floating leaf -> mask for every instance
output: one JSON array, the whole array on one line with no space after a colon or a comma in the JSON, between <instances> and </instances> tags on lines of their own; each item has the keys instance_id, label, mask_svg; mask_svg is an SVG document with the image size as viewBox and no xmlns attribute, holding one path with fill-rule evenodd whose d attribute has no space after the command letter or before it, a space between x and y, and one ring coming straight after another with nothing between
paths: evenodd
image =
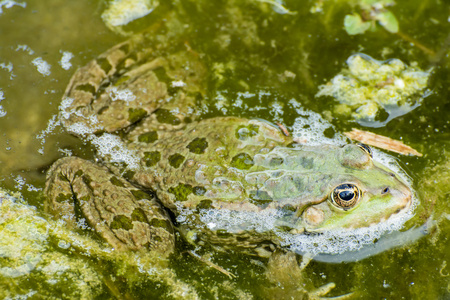
<instances>
[{"instance_id":1,"label":"floating leaf","mask_svg":"<svg viewBox=\"0 0 450 300\"><path fill-rule=\"evenodd\" d=\"M378 13L375 18L375 19L379 21L380 25L381 25L388 31L392 33L397 33L399 29L399 25L397 20L393 13L389 11L383 11L385 12Z\"/></svg>"},{"instance_id":2,"label":"floating leaf","mask_svg":"<svg viewBox=\"0 0 450 300\"><path fill-rule=\"evenodd\" d=\"M364 22L360 16L361 15L354 13L356 14L350 15L346 15L344 21L344 27L347 33L350 35L362 34L363 33L370 28L371 25L370 22Z\"/></svg>"},{"instance_id":3,"label":"floating leaf","mask_svg":"<svg viewBox=\"0 0 450 300\"><path fill-rule=\"evenodd\" d=\"M398 140L396 140L380 135L371 132L360 130L354 128L349 132L345 132L344 134L351 139L361 142L365 144L373 146L390 151L392 151L403 155L422 156L422 153L421 153L409 146Z\"/></svg>"}]
</instances>

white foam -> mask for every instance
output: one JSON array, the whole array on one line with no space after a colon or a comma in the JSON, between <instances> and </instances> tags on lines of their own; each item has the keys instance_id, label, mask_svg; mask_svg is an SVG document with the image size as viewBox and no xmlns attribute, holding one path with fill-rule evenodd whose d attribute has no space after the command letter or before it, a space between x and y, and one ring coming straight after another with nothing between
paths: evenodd
<instances>
[{"instance_id":1,"label":"white foam","mask_svg":"<svg viewBox=\"0 0 450 300\"><path fill-rule=\"evenodd\" d=\"M27 45L18 45L16 49L15 50L15 51L19 51L19 50L27 52L29 55L33 55L34 54L34 50L33 50Z\"/></svg>"},{"instance_id":2,"label":"white foam","mask_svg":"<svg viewBox=\"0 0 450 300\"><path fill-rule=\"evenodd\" d=\"M278 102L274 102L269 106L271 106L270 111L271 115L273 115L274 120L280 122L282 121L282 117L284 113L283 106Z\"/></svg>"},{"instance_id":3,"label":"white foam","mask_svg":"<svg viewBox=\"0 0 450 300\"><path fill-rule=\"evenodd\" d=\"M16 183L15 187L17 190L21 190L25 184L26 182L24 178L22 176L18 175L14 180Z\"/></svg>"},{"instance_id":4,"label":"white foam","mask_svg":"<svg viewBox=\"0 0 450 300\"><path fill-rule=\"evenodd\" d=\"M13 72L13 66L12 62L10 62L7 64L2 62L1 64L0 62L0 68L9 72L10 74L10 80L14 80L12 79L16 76Z\"/></svg>"},{"instance_id":5,"label":"white foam","mask_svg":"<svg viewBox=\"0 0 450 300\"><path fill-rule=\"evenodd\" d=\"M172 81L171 83L172 87L185 87L186 85L186 83L181 80L177 80L179 81Z\"/></svg>"},{"instance_id":6,"label":"white foam","mask_svg":"<svg viewBox=\"0 0 450 300\"><path fill-rule=\"evenodd\" d=\"M98 137L94 135L90 135L88 138L91 142L97 149L99 155L103 157L108 157L109 161L114 162L123 162L127 163L129 168L133 169L137 169L139 166L139 158L137 154L131 150L126 147L126 146L118 136L109 133L105 133Z\"/></svg>"},{"instance_id":7,"label":"white foam","mask_svg":"<svg viewBox=\"0 0 450 300\"><path fill-rule=\"evenodd\" d=\"M72 65L70 62L70 61L74 56L71 52L65 51L64 52L60 51L62 53L62 57L60 61L59 62L60 66L65 70L69 70L72 66Z\"/></svg>"},{"instance_id":8,"label":"white foam","mask_svg":"<svg viewBox=\"0 0 450 300\"><path fill-rule=\"evenodd\" d=\"M334 126L323 118L320 114L311 111L307 111L301 107L297 107L296 110L299 116L297 117L293 126L293 136L295 141L301 144L306 144L311 146L315 145L330 144L346 144L346 139L343 135L339 134L335 134L334 138L328 138L324 136L324 130L330 128L334 128ZM297 104L291 100L291 104L295 107Z\"/></svg>"},{"instance_id":9,"label":"white foam","mask_svg":"<svg viewBox=\"0 0 450 300\"><path fill-rule=\"evenodd\" d=\"M0 106L0 117L4 117L6 115L6 111L3 110L3 106L1 104ZM0 88L0 102L5 99L4 96L4 94L2 90Z\"/></svg>"},{"instance_id":10,"label":"white foam","mask_svg":"<svg viewBox=\"0 0 450 300\"><path fill-rule=\"evenodd\" d=\"M114 101L121 100L126 102L128 106L128 103L135 100L137 98L136 97L131 90L127 89L124 89L120 90L116 87L113 87L109 88L109 94L112 101Z\"/></svg>"},{"instance_id":11,"label":"white foam","mask_svg":"<svg viewBox=\"0 0 450 300\"><path fill-rule=\"evenodd\" d=\"M31 63L37 67L37 71L43 75L44 76L48 76L52 73L50 71L51 65L49 64L40 57L36 57Z\"/></svg>"},{"instance_id":12,"label":"white foam","mask_svg":"<svg viewBox=\"0 0 450 300\"><path fill-rule=\"evenodd\" d=\"M14 6L19 6L23 8L27 7L25 2L18 2L10 0L2 0L4 1L0 1L0 14L4 13L3 12L3 7L8 8L10 8Z\"/></svg>"}]
</instances>

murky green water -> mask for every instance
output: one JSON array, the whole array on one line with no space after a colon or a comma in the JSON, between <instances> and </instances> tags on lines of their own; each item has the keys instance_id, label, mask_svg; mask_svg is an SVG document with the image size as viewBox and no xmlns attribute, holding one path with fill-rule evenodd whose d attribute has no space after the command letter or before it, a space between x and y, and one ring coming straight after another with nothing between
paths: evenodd
<instances>
[{"instance_id":1,"label":"murky green water","mask_svg":"<svg viewBox=\"0 0 450 300\"><path fill-rule=\"evenodd\" d=\"M297 116L289 101L294 99L306 109L319 113L333 124L335 129L325 131L328 136L356 127L401 140L423 153L423 158L397 156L400 163L412 178L421 200L416 216L407 226L421 225L431 216L435 223L429 234L415 242L357 262L334 264L312 261L304 271L306 285L317 287L333 281L337 286L329 295L337 295L357 291L356 298L373 299L446 299L450 297L450 242L447 237L450 232L450 207L448 200L450 189L449 118L450 100L447 80L449 73L450 5L442 1L398 1L397 5L387 8L398 18L400 33L390 33L379 26L376 31L350 36L342 29L345 15L362 10L345 1L289 1L284 4L293 14L282 14L269 4L256 1L185 1L162 4L148 16L123 29L136 32L177 10L181 14L182 26L190 26L184 42L186 48L205 56L208 66L216 71L213 78L216 93L202 113L203 117L234 115L264 119L285 124L290 130ZM57 128L43 140L36 138L56 112L64 90L74 70L125 38L107 29L100 16L106 5L98 1L24 0L9 8L6 1L0 1L0 89L4 98L0 103L6 115L0 118L0 186L11 191L20 191L27 203L37 207L37 215L44 216L41 189L44 185L45 172L52 162L65 155L57 149L69 149L76 156L93 157L90 148ZM431 93L419 107L379 128L369 128L358 125L351 117L336 117L333 99L315 97L319 87L339 73L350 55L360 51L380 60L397 58L408 64L415 62L423 70L434 67L429 86ZM0 297L16 297L27 294L33 299L52 297L74 298L89 295L95 298L156 296L170 298L181 291L170 293L170 284L157 276L147 276L116 264L122 259L61 250L56 240L50 240L47 251L61 254L48 254L48 261L64 258L71 267L80 269L52 279L33 273L12 278L0 277ZM232 279L200 262L185 252L182 244L179 255L170 262L176 284L194 290L202 298L222 298L227 299L264 298L261 288L265 283L263 275L265 261L233 253L229 254L216 253L211 260L237 276ZM51 66L49 74L44 76L32 62L39 57ZM72 52L71 68L65 71L60 64L64 52ZM238 106L237 100L243 92L258 95L246 98L244 106ZM0 257L0 267L6 266L8 258ZM322 9L312 13L312 7ZM281 289L276 296L284 295ZM80 282L91 283L80 286Z\"/></svg>"}]
</instances>

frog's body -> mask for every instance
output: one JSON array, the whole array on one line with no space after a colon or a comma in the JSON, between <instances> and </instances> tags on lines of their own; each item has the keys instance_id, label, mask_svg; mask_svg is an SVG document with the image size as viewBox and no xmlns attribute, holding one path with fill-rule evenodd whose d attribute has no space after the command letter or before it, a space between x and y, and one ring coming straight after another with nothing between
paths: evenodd
<instances>
[{"instance_id":1,"label":"frog's body","mask_svg":"<svg viewBox=\"0 0 450 300\"><path fill-rule=\"evenodd\" d=\"M244 223L231 233L201 222L200 214L212 210L222 210L255 213L276 209L284 212L283 226L291 233L317 232L339 228L358 228L380 222L407 208L411 201L411 191L393 172L373 160L366 148L355 145L298 146L277 127L263 121L226 117L195 121L195 104L205 96L207 73L198 54L181 48L171 55L163 55L160 49L166 49L162 42L142 34L109 50L98 58L76 72L66 92L66 98L70 100L60 119L69 132L84 137L94 134L110 133L119 136L128 149L140 159L137 166L131 166L119 171L109 166L108 155L102 157L109 169L78 158L66 158L57 162L49 172L46 190L50 200L49 208L61 215L73 214L86 219L87 224L118 249L139 249L145 247L164 253L172 253L174 242L172 222L164 207L177 217L182 211L190 213L182 228L196 231L198 237L222 248L244 248L258 255L267 256L279 240L269 231L257 232Z\"/></svg>"}]
</instances>

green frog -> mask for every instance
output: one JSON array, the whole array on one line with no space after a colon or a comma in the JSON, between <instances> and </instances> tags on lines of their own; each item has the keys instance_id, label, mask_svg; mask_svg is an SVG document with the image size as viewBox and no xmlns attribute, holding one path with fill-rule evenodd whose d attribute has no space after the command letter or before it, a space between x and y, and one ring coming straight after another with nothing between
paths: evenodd
<instances>
[{"instance_id":1,"label":"green frog","mask_svg":"<svg viewBox=\"0 0 450 300\"><path fill-rule=\"evenodd\" d=\"M206 243L222 250L237 250L262 257L268 257L284 243L279 232L299 235L344 229L351 230L376 224L407 210L411 203L411 190L398 175L385 166L373 160L370 147L355 144L310 146L296 143L278 127L266 121L233 117L220 117L198 120L196 108L208 96L208 70L201 56L184 43L177 43L160 35L144 32L108 50L75 73L66 90L59 119L67 131L97 145L99 150L98 161L94 162L75 157L68 157L58 160L48 172L45 192L48 197L47 209L69 223L88 226L117 250L137 250L154 251L164 256L173 253L175 248L175 231L179 232L189 241L201 245ZM275 218L274 226L258 230L247 216L253 216L257 219ZM238 216L227 223L220 216Z\"/></svg>"}]
</instances>

